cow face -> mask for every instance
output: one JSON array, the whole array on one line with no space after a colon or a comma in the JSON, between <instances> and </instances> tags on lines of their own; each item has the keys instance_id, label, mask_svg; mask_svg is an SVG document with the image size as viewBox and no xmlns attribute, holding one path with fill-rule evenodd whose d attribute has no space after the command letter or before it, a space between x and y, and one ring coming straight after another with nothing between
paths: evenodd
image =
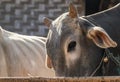
<instances>
[{"instance_id":1,"label":"cow face","mask_svg":"<svg viewBox=\"0 0 120 82\"><path fill-rule=\"evenodd\" d=\"M49 32L47 38L48 38L46 44L47 54L47 65L50 69L51 68L53 67L57 76L72 76L70 77L77 76L88 76L93 72L100 62L102 57L103 49L104 48L112 47L116 47L117 45L101 27L98 27L92 24L88 21L82 18L79 18L77 14L77 12L75 8L72 4L70 4L68 13L65 13L60 16L55 20L53 21L47 18L44 19L44 23L49 27ZM96 74L96 75L100 74L100 71Z\"/></svg>"}]
</instances>

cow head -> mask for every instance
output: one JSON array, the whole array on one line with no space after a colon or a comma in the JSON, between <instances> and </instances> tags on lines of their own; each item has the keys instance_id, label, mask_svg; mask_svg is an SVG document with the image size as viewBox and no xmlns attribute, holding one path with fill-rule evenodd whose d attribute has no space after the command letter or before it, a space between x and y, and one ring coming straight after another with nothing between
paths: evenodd
<instances>
[{"instance_id":1,"label":"cow head","mask_svg":"<svg viewBox=\"0 0 120 82\"><path fill-rule=\"evenodd\" d=\"M116 47L117 45L110 37L105 31L103 28L95 26L88 21L82 18L78 17L78 15L76 9L73 5L74 4L70 4L69 7L69 12L63 14L53 21L47 18L44 18L44 22L49 28L49 32L47 38L46 46L47 52L47 66L50 68L54 68L55 72L57 76L79 76L89 76L96 68L100 62L103 55L102 56L103 50L103 48ZM96 75L100 74L100 71L96 74Z\"/></svg>"}]
</instances>

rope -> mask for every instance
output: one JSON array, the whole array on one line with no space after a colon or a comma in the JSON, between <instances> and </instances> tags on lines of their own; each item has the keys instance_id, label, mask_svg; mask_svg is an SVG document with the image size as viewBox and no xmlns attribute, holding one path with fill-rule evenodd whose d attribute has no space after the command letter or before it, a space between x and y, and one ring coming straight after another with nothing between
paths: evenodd
<instances>
[{"instance_id":1,"label":"rope","mask_svg":"<svg viewBox=\"0 0 120 82\"><path fill-rule=\"evenodd\" d=\"M104 58L104 56L103 56L100 63L90 76L91 77L95 75L95 74L101 66Z\"/></svg>"},{"instance_id":2,"label":"rope","mask_svg":"<svg viewBox=\"0 0 120 82\"><path fill-rule=\"evenodd\" d=\"M112 53L109 53L111 52L107 49L105 49L105 52L109 59L110 58L119 68L120 66L120 61L115 58Z\"/></svg>"}]
</instances>

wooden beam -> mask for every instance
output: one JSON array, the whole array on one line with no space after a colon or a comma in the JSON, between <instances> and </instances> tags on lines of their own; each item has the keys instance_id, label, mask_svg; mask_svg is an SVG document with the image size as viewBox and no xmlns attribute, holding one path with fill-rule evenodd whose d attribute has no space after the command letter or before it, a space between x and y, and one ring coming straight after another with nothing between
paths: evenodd
<instances>
[{"instance_id":1,"label":"wooden beam","mask_svg":"<svg viewBox=\"0 0 120 82\"><path fill-rule=\"evenodd\" d=\"M36 77L4 77L0 78L0 82L120 82L120 77L118 76L112 76L110 77L88 77L74 78L50 78Z\"/></svg>"}]
</instances>

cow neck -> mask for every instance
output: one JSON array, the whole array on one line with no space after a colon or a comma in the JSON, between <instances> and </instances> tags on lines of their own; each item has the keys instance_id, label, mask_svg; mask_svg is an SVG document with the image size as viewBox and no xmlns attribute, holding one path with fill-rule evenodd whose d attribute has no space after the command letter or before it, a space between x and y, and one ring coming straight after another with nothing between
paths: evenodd
<instances>
[{"instance_id":1,"label":"cow neck","mask_svg":"<svg viewBox=\"0 0 120 82\"><path fill-rule=\"evenodd\" d=\"M104 60L107 56L108 60L112 60L118 68L120 70L120 56L119 59L114 56L113 53L112 54L108 48L106 48L105 50L104 48L104 53L102 58L101 61L97 67L92 73L90 76L94 76L96 73L100 68L102 66L104 74L103 72L103 75L105 75L105 72L110 68L107 66L109 68L105 69L104 64L107 62L104 62ZM84 16L82 18L86 19L87 20L96 26L101 26L99 24L95 22L95 20L91 17L88 18ZM106 64L107 65L110 63ZM120 71L117 72L119 72L120 74Z\"/></svg>"},{"instance_id":2,"label":"cow neck","mask_svg":"<svg viewBox=\"0 0 120 82\"><path fill-rule=\"evenodd\" d=\"M110 27L113 28L114 28L115 25L120 25L119 21L120 17L120 2L119 4L111 8L97 13L90 15L89 15L85 17L84 18L88 20L98 26L98 25L105 29L106 28L110 28ZM109 25L110 22L111 25ZM111 27L111 26L112 26L113 27Z\"/></svg>"},{"instance_id":3,"label":"cow neck","mask_svg":"<svg viewBox=\"0 0 120 82\"><path fill-rule=\"evenodd\" d=\"M95 70L91 73L90 77L94 76L97 72L98 71L99 71L102 66L102 76L106 75L107 72L109 68L109 64L108 60L112 60L120 70L120 60L118 60L115 56L114 58L113 53L111 53L109 49L104 49L103 57L102 58L99 64ZM106 59L107 57L107 61ZM120 72L119 70L118 72ZM107 67L107 68L106 69L106 67Z\"/></svg>"},{"instance_id":4,"label":"cow neck","mask_svg":"<svg viewBox=\"0 0 120 82\"><path fill-rule=\"evenodd\" d=\"M105 52L109 59L110 58L120 69L120 62L117 58L116 60L116 57L114 57L113 52L112 54L108 48L107 48L103 50L105 51ZM100 26L100 25L96 23L94 19L91 17L90 16L89 20L86 18L88 17L82 17L86 19L90 22L96 26Z\"/></svg>"},{"instance_id":5,"label":"cow neck","mask_svg":"<svg viewBox=\"0 0 120 82\"><path fill-rule=\"evenodd\" d=\"M102 66L103 68L103 65L104 61L103 63L105 56L105 54L104 54L99 64L95 69L90 75L90 77L92 77L99 71ZM103 72L102 70L102 75L104 75Z\"/></svg>"}]
</instances>

